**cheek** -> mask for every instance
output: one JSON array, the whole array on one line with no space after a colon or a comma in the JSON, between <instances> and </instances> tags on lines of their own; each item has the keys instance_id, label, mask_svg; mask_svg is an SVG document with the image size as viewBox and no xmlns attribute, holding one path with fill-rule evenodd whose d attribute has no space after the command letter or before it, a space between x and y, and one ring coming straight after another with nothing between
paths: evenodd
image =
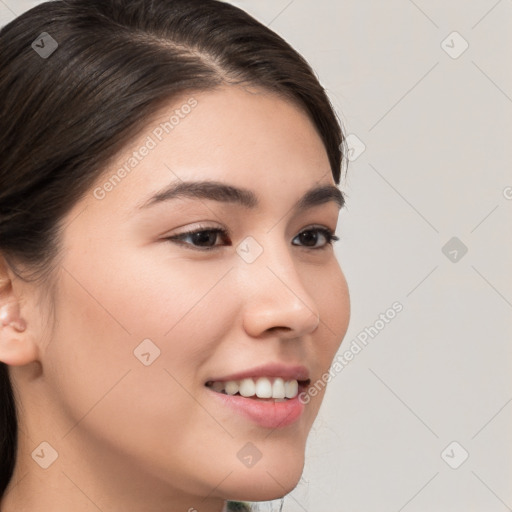
<instances>
[{"instance_id":1,"label":"cheek","mask_svg":"<svg viewBox=\"0 0 512 512\"><path fill-rule=\"evenodd\" d=\"M221 319L233 314L221 297L227 290L215 272L208 272L208 276L195 274L192 287L190 276L177 275L168 281L149 282L148 272L126 282L124 286L96 275L94 279L65 275L62 280L56 304L57 326L45 353L49 390L67 442L74 443L84 435L94 441L94 445L134 459L152 471L161 463L159 470L175 472L177 463L181 468L195 461L190 454L197 450L197 439L201 437L208 446L214 446L226 436L212 412L200 407L194 396L202 392L202 382L199 378L203 363L211 357L217 340L226 335L220 328L230 329L232 324ZM222 315L211 314L219 308L223 304ZM141 350L137 350L143 339L149 339ZM215 457L223 457L220 451Z\"/></svg>"},{"instance_id":2,"label":"cheek","mask_svg":"<svg viewBox=\"0 0 512 512\"><path fill-rule=\"evenodd\" d=\"M56 305L57 326L45 355L53 368L53 386L74 411L68 411L75 421L109 390L115 385L112 396L116 395L123 402L123 391L130 401L155 414L164 409L174 411L191 404L179 384L196 393L202 367L215 350L217 341L227 334L222 330L231 328L231 324L222 320L235 312L230 312L226 291L226 281L222 283L223 272L202 269L196 264L193 271L183 265L173 272L145 265L140 272L122 274L120 269L115 273L80 274L69 265L69 273L63 273ZM156 398L155 390L170 394L162 400Z\"/></svg>"},{"instance_id":3,"label":"cheek","mask_svg":"<svg viewBox=\"0 0 512 512\"><path fill-rule=\"evenodd\" d=\"M350 299L348 287L345 277L337 263L325 272L320 273L309 281L309 292L314 299L320 313L320 322L316 336L313 341L312 348L311 360L317 361L313 379L304 399L310 415L310 423L312 424L318 413L330 379L329 374L333 360L346 334L350 319Z\"/></svg>"},{"instance_id":4,"label":"cheek","mask_svg":"<svg viewBox=\"0 0 512 512\"><path fill-rule=\"evenodd\" d=\"M321 273L313 280L309 284L311 294L315 301L320 313L320 323L319 328L324 332L317 340L320 345L317 352L319 357L323 363L329 365L332 359L339 348L344 337L347 331L350 319L350 299L348 287L345 277L338 263L337 262L329 268Z\"/></svg>"}]
</instances>

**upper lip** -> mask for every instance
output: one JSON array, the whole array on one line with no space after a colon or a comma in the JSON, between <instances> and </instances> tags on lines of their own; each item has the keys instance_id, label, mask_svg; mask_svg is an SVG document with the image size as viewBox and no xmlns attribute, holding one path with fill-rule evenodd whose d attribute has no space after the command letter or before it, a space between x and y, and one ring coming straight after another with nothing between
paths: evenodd
<instances>
[{"instance_id":1,"label":"upper lip","mask_svg":"<svg viewBox=\"0 0 512 512\"><path fill-rule=\"evenodd\" d=\"M207 380L210 382L215 382L219 381L223 382L228 381L234 381L241 380L245 378L270 377L280 377L286 380L291 380L304 381L309 379L309 371L304 365L292 365L276 362L262 365L246 370L223 376L214 377Z\"/></svg>"}]
</instances>

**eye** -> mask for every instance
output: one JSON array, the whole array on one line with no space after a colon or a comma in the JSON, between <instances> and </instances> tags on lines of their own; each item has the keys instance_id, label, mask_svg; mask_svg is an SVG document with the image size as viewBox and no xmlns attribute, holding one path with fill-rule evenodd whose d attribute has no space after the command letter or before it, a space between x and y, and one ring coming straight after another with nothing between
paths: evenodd
<instances>
[{"instance_id":1,"label":"eye","mask_svg":"<svg viewBox=\"0 0 512 512\"><path fill-rule=\"evenodd\" d=\"M228 234L225 229L215 228L199 228L199 229L182 233L166 238L168 240L179 245L189 246L189 248L200 250L211 250L216 247L215 243L210 243L216 241L220 233L224 239L228 238ZM193 242L191 243L185 242L183 241L188 238Z\"/></svg>"},{"instance_id":2,"label":"eye","mask_svg":"<svg viewBox=\"0 0 512 512\"><path fill-rule=\"evenodd\" d=\"M206 251L212 250L223 245L215 244L220 234L226 242L231 243L227 230L219 228L212 228L200 227L199 229L185 232L166 238L170 242L185 246L193 250ZM335 236L333 231L325 227L314 227L303 231L296 236L294 240L298 238L305 247L315 250L325 249L334 242L339 240L339 237ZM318 241L325 237L326 243L316 247ZM191 242L185 242L188 238Z\"/></svg>"},{"instance_id":3,"label":"eye","mask_svg":"<svg viewBox=\"0 0 512 512\"><path fill-rule=\"evenodd\" d=\"M324 249L333 244L334 242L339 240L339 237L334 235L334 232L328 228L322 227L315 227L302 231L296 238L301 238L303 243L305 243L307 247L313 248L315 250ZM315 245L319 238L319 234L326 239L326 243L318 247L312 247L309 244Z\"/></svg>"}]
</instances>

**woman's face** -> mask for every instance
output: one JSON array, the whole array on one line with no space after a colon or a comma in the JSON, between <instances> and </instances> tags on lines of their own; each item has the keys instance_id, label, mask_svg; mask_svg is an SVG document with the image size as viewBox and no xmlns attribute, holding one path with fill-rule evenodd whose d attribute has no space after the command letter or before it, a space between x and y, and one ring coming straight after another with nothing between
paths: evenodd
<instances>
[{"instance_id":1,"label":"woman's face","mask_svg":"<svg viewBox=\"0 0 512 512\"><path fill-rule=\"evenodd\" d=\"M93 482L103 479L109 492L127 485L136 493L147 486L190 495L189 507L201 510L201 504L191 496L256 500L275 499L296 486L303 468L306 439L323 398L322 374L328 370L349 323L349 292L334 251L322 229L336 230L339 208L334 195L317 194L302 209L296 205L311 189L335 186L324 145L306 115L290 103L268 92L231 87L212 92L192 93L161 110L138 139L110 165L108 171L65 218L55 305L56 324L41 351L45 402L51 410L51 421L38 409L39 434L58 451L61 467L96 498ZM322 390L305 405L297 397L287 400L224 394L223 389L249 395L255 392L296 395L295 380L307 381ZM205 181L234 188L197 188L173 197L172 188ZM195 236L183 233L201 229Z\"/></svg>"}]
</instances>

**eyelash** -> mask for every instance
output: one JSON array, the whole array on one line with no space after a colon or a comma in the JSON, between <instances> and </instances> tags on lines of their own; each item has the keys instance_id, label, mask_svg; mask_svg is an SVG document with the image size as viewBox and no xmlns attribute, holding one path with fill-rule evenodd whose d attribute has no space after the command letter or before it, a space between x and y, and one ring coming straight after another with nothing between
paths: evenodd
<instances>
[{"instance_id":1,"label":"eyelash","mask_svg":"<svg viewBox=\"0 0 512 512\"><path fill-rule=\"evenodd\" d=\"M193 244L184 243L181 238L201 233L212 233L220 234L225 238L229 236L227 230L220 228L213 228L201 227L196 230L185 232L165 238L165 240L182 245L189 246L190 249L204 252L213 250L221 246L217 245L210 247L205 247L193 246ZM304 233L313 232L320 232L327 240L326 244L320 247L310 247L304 246L305 248L313 250L324 250L340 239L338 236L334 235L334 232L328 228L322 227L312 227L314 228L307 229L301 232L298 236Z\"/></svg>"}]
</instances>

